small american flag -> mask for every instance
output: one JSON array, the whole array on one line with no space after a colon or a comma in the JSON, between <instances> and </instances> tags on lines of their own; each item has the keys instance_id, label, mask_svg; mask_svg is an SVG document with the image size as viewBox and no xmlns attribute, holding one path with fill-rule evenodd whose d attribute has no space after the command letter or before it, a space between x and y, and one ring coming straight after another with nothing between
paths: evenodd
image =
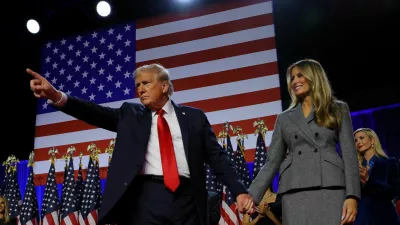
<instances>
[{"instance_id":1,"label":"small american flag","mask_svg":"<svg viewBox=\"0 0 400 225\"><path fill-rule=\"evenodd\" d=\"M69 163L67 167L66 174L63 186L62 200L61 220L61 225L77 225L78 223L78 212L76 209L75 189L74 172L74 167L72 158L69 158Z\"/></svg>"},{"instance_id":2,"label":"small american flag","mask_svg":"<svg viewBox=\"0 0 400 225\"><path fill-rule=\"evenodd\" d=\"M40 220L39 219L38 203L37 199L35 186L34 179L34 175L32 166L29 166L30 169L25 192L24 199L21 210L19 222L18 224L21 225L37 225Z\"/></svg>"},{"instance_id":3,"label":"small american flag","mask_svg":"<svg viewBox=\"0 0 400 225\"><path fill-rule=\"evenodd\" d=\"M61 212L63 211L63 203L65 200L65 199L67 196L63 194L67 191L64 189L68 186L66 185L67 181L68 167L69 164L68 161L68 157L66 153L65 158L65 163L64 172L62 188L61 194L60 209L60 220L62 220Z\"/></svg>"},{"instance_id":4,"label":"small american flag","mask_svg":"<svg viewBox=\"0 0 400 225\"><path fill-rule=\"evenodd\" d=\"M234 208L236 208L236 203L235 205L236 200L232 195L228 188L224 184L223 188L222 201L221 212L221 216L220 220L219 225L237 225L241 224L241 220L240 219L238 210ZM224 147L231 162L235 165L235 154L232 147L231 140L229 135L228 133L226 140L226 145L224 145Z\"/></svg>"},{"instance_id":5,"label":"small american flag","mask_svg":"<svg viewBox=\"0 0 400 225\"><path fill-rule=\"evenodd\" d=\"M266 161L267 157L267 153L263 135L261 134L263 133L258 133L256 148L254 163L253 174L253 181L259 171L264 165Z\"/></svg>"},{"instance_id":6,"label":"small american flag","mask_svg":"<svg viewBox=\"0 0 400 225\"><path fill-rule=\"evenodd\" d=\"M77 212L78 210L78 215L79 217L81 213L81 209L84 190L84 184L82 172L82 163L81 160L79 164L78 175L75 184L75 189L76 207L75 205Z\"/></svg>"},{"instance_id":7,"label":"small american flag","mask_svg":"<svg viewBox=\"0 0 400 225\"><path fill-rule=\"evenodd\" d=\"M207 191L211 191L216 193L220 195L220 199L222 200L222 186L221 182L217 179L215 173L214 173L212 168L207 164L205 164L206 183L206 187Z\"/></svg>"},{"instance_id":8,"label":"small american flag","mask_svg":"<svg viewBox=\"0 0 400 225\"><path fill-rule=\"evenodd\" d=\"M42 205L41 216L41 225L59 225L59 201L57 183L56 185L55 170L54 162L53 159L49 169L46 185L45 192Z\"/></svg>"},{"instance_id":9,"label":"small american flag","mask_svg":"<svg viewBox=\"0 0 400 225\"><path fill-rule=\"evenodd\" d=\"M245 150L244 149L243 140L237 140L238 143L235 155L236 167L237 172L241 180L246 187L247 189L250 185L251 181L249 172L247 164L243 153L241 152Z\"/></svg>"},{"instance_id":10,"label":"small american flag","mask_svg":"<svg viewBox=\"0 0 400 225\"><path fill-rule=\"evenodd\" d=\"M10 219L13 219L18 218L20 211L21 198L19 185L18 184L16 176L17 175L16 166L17 165L6 166L6 178L6 183L5 196L7 199L9 206L9 213Z\"/></svg>"},{"instance_id":11,"label":"small american flag","mask_svg":"<svg viewBox=\"0 0 400 225\"><path fill-rule=\"evenodd\" d=\"M79 218L79 224L84 225L93 225L97 224L98 220L98 212L102 198L101 185L100 187L99 169L98 162L90 157L89 162L87 175L86 179L85 188L83 195L83 199L81 209L81 214Z\"/></svg>"}]
</instances>

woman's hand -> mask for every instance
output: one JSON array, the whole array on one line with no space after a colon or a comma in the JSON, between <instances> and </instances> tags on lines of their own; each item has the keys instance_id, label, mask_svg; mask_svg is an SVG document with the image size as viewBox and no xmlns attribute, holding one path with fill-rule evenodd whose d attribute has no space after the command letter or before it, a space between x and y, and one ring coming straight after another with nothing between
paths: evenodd
<instances>
[{"instance_id":1,"label":"woman's hand","mask_svg":"<svg viewBox=\"0 0 400 225\"><path fill-rule=\"evenodd\" d=\"M269 211L270 213L268 203L264 202L265 203L262 203L256 207L256 211L259 215L261 214L265 216L265 214L266 216Z\"/></svg>"},{"instance_id":2,"label":"woman's hand","mask_svg":"<svg viewBox=\"0 0 400 225\"><path fill-rule=\"evenodd\" d=\"M369 176L368 173L368 169L365 167L361 165L359 165L360 179L363 184L365 184L368 180Z\"/></svg>"},{"instance_id":3,"label":"woman's hand","mask_svg":"<svg viewBox=\"0 0 400 225\"><path fill-rule=\"evenodd\" d=\"M357 211L357 202L356 200L352 198L349 198L344 201L342 212L342 220L341 225L348 223L354 222L356 217Z\"/></svg>"}]
</instances>

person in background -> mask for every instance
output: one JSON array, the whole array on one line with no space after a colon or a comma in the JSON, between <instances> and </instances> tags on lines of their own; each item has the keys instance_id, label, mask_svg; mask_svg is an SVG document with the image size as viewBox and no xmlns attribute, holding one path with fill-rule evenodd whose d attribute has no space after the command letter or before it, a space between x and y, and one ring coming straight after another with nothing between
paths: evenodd
<instances>
[{"instance_id":1,"label":"person in background","mask_svg":"<svg viewBox=\"0 0 400 225\"><path fill-rule=\"evenodd\" d=\"M359 207L357 216L355 221L355 225L400 225L399 217L393 202L397 197L399 192L398 185L398 180L399 174L397 160L386 155L381 146L380 141L376 133L371 128L359 128L354 133L354 138L358 151L359 166L361 186L361 199L358 206Z\"/></svg>"},{"instance_id":2,"label":"person in background","mask_svg":"<svg viewBox=\"0 0 400 225\"><path fill-rule=\"evenodd\" d=\"M7 199L4 196L0 196L0 225L11 225L13 224L9 217L9 210L8 203Z\"/></svg>"},{"instance_id":3,"label":"person in background","mask_svg":"<svg viewBox=\"0 0 400 225\"><path fill-rule=\"evenodd\" d=\"M292 64L287 70L287 83L292 101L289 109L279 114L276 120L273 134L267 155L266 162L250 186L249 193L253 196L255 204L260 204L263 195L268 188L279 169L279 185L278 194L282 194L282 220L285 225L339 225L353 222L357 213L357 202L360 197L360 187L356 148L353 139L353 130L349 107L345 102L337 100L333 95L326 73L320 63L311 59L305 59ZM337 154L336 147L339 143L342 157Z\"/></svg>"}]
</instances>

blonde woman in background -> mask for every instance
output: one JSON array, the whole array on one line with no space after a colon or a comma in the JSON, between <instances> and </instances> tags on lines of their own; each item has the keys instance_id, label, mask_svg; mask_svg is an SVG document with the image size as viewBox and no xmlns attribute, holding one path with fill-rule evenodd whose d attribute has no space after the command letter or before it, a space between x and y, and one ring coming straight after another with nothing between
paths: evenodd
<instances>
[{"instance_id":1,"label":"blonde woman in background","mask_svg":"<svg viewBox=\"0 0 400 225\"><path fill-rule=\"evenodd\" d=\"M359 128L354 133L354 137L357 149L360 173L360 180L362 184L362 195L359 204L359 212L356 218L355 225L400 225L399 217L396 210L395 206L392 201L399 195L398 182L399 173L396 158L389 158L382 149L378 136L371 128Z\"/></svg>"},{"instance_id":2,"label":"blonde woman in background","mask_svg":"<svg viewBox=\"0 0 400 225\"><path fill-rule=\"evenodd\" d=\"M349 108L347 104L334 98L326 73L318 61L310 59L305 59L291 65L287 71L287 80L288 88L292 101L291 106L277 117L266 163L251 184L249 192L254 198L255 203L260 204L262 197L278 171L280 172L278 194L282 194L282 221L284 225L336 225L354 222L357 211L357 202L360 197L360 183L356 149L353 139L353 131ZM342 156L337 155L336 146L339 142Z\"/></svg>"},{"instance_id":3,"label":"blonde woman in background","mask_svg":"<svg viewBox=\"0 0 400 225\"><path fill-rule=\"evenodd\" d=\"M10 225L12 224L9 217L9 210L8 203L7 199L3 196L0 196L0 225Z\"/></svg>"}]
</instances>

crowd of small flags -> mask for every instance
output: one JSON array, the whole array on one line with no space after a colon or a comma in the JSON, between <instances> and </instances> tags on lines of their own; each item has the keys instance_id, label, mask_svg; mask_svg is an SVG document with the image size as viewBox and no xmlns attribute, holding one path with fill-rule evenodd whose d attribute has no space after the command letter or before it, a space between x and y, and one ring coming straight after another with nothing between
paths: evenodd
<instances>
[{"instance_id":1,"label":"crowd of small flags","mask_svg":"<svg viewBox=\"0 0 400 225\"><path fill-rule=\"evenodd\" d=\"M44 196L40 214L39 211L35 188L33 167L34 165L34 152L30 153L28 166L29 172L24 199L22 201L17 178L17 165L20 161L13 155L9 156L7 160L2 164L5 166L5 178L3 194L8 201L10 218L12 220L16 220L18 225L42 225L46 224L59 225L95 225L98 221L98 212L102 198L102 192L100 182L99 169L99 160L98 156L100 149L93 143L88 146L87 150L90 151L88 167L87 168L86 180L83 179L82 172L82 152L79 156L80 160L78 174L76 180L74 175L73 154L76 150L74 146L69 147L66 154L61 157L65 160L65 167L61 198L59 198L55 174L55 164L57 149L51 148L48 152L51 162L46 183ZM257 137L257 141L254 161L253 176L251 176L245 159L245 139L248 136L242 132L242 128L238 126L234 128L229 122L224 122L224 128L218 135L218 139L226 152L229 159L236 169L239 176L247 189L258 172L265 163L267 156L267 152L265 142L265 135L268 130L263 120L259 119L253 123ZM221 200L221 222L224 216L232 218L232 212L236 215L238 221L241 221L241 216L238 212L235 205L235 200L227 187L220 182L209 165L205 163L206 185L207 190L218 193ZM112 140L105 151L109 156L109 163L113 152L115 140ZM231 142L231 133L237 136L237 147L236 151L233 150Z\"/></svg>"},{"instance_id":2,"label":"crowd of small flags","mask_svg":"<svg viewBox=\"0 0 400 225\"><path fill-rule=\"evenodd\" d=\"M257 139L253 171L253 176L251 176L245 158L245 146L244 142L247 135L242 132L242 128L239 126L234 127L228 122L224 122L224 129L218 133L218 139L226 152L229 159L234 166L244 185L248 188L258 172L265 163L267 158L267 151L265 143L265 135L268 129L265 123L262 119L258 119L252 124L255 129L255 135L257 135ZM241 224L242 218L243 215L238 212L235 203L236 199L234 199L228 188L220 182L209 165L205 164L206 182L207 190L218 193L221 200L221 214L220 225L228 223L225 221L230 221L228 224ZM237 147L236 151L234 151L231 143L231 133L236 135Z\"/></svg>"},{"instance_id":3,"label":"crowd of small flags","mask_svg":"<svg viewBox=\"0 0 400 225\"><path fill-rule=\"evenodd\" d=\"M2 164L5 168L5 179L2 192L8 203L10 220L15 221L19 225L42 225L46 224L57 225L95 225L98 221L98 212L102 198L102 192L100 183L99 168L99 157L100 149L93 143L88 146L87 151L90 151L89 160L85 181L82 175L82 160L83 154L78 155L80 160L78 174L75 180L73 158L73 154L77 149L73 146L69 147L66 154L62 156L65 161L64 177L62 187L61 198L59 198L55 174L55 163L58 152L57 148L52 148L47 152L50 156L50 166L46 183L40 214L39 210L34 180L34 152L31 152L28 163L29 171L24 198L22 201L17 178L17 165L19 161L13 154ZM109 154L109 161L111 157L114 147L114 139L107 148L105 152Z\"/></svg>"}]
</instances>

